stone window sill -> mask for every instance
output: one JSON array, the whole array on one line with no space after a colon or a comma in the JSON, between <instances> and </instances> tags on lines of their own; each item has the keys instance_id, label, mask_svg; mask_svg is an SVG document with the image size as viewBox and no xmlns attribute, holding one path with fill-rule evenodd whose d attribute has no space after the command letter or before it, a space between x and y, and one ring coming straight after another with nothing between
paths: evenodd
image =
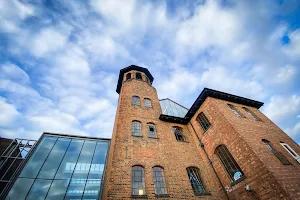
<instances>
[{"instance_id":1,"label":"stone window sill","mask_svg":"<svg viewBox=\"0 0 300 200\"><path fill-rule=\"evenodd\" d=\"M166 194L155 194L155 197L158 198L166 198L171 196L167 194Z\"/></svg>"},{"instance_id":2,"label":"stone window sill","mask_svg":"<svg viewBox=\"0 0 300 200\"><path fill-rule=\"evenodd\" d=\"M198 193L194 195L196 196L210 196L212 194L208 192L204 192L206 193Z\"/></svg>"},{"instance_id":3,"label":"stone window sill","mask_svg":"<svg viewBox=\"0 0 300 200\"><path fill-rule=\"evenodd\" d=\"M148 199L148 196L146 195L131 195L131 198L134 199Z\"/></svg>"},{"instance_id":4,"label":"stone window sill","mask_svg":"<svg viewBox=\"0 0 300 200\"><path fill-rule=\"evenodd\" d=\"M233 186L239 183L240 182L241 182L247 178L244 176L239 179L231 183L231 186Z\"/></svg>"}]
</instances>

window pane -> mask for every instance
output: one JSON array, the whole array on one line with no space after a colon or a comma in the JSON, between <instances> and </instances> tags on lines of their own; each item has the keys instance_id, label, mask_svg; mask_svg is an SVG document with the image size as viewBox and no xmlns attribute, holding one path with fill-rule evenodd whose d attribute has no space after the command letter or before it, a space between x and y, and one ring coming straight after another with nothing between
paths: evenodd
<instances>
[{"instance_id":1,"label":"window pane","mask_svg":"<svg viewBox=\"0 0 300 200\"><path fill-rule=\"evenodd\" d=\"M136 73L136 79L141 80L142 80L142 76L141 73Z\"/></svg>"},{"instance_id":2,"label":"window pane","mask_svg":"<svg viewBox=\"0 0 300 200\"><path fill-rule=\"evenodd\" d=\"M184 141L184 137L182 131L180 127L173 127L173 130L177 141Z\"/></svg>"},{"instance_id":3,"label":"window pane","mask_svg":"<svg viewBox=\"0 0 300 200\"><path fill-rule=\"evenodd\" d=\"M27 200L44 200L45 197L47 193L51 183L51 180L37 179L36 179L26 199Z\"/></svg>"},{"instance_id":4,"label":"window pane","mask_svg":"<svg viewBox=\"0 0 300 200\"><path fill-rule=\"evenodd\" d=\"M94 152L96 145L96 141L85 141L77 163L70 183L68 188L67 193L66 199L75 199L80 197L84 194L83 193L87 178Z\"/></svg>"},{"instance_id":5,"label":"window pane","mask_svg":"<svg viewBox=\"0 0 300 200\"><path fill-rule=\"evenodd\" d=\"M20 175L20 177L25 177L34 178L36 177L46 158L51 150L57 139L57 137L45 136L42 140L38 147L35 151L33 155L31 157L22 171Z\"/></svg>"},{"instance_id":6,"label":"window pane","mask_svg":"<svg viewBox=\"0 0 300 200\"><path fill-rule=\"evenodd\" d=\"M99 195L100 189L103 173L106 157L108 146L108 142L97 142L97 144L96 148L91 167L89 173L87 182L85 187L84 194L84 198L87 199L97 199L98 195Z\"/></svg>"},{"instance_id":7,"label":"window pane","mask_svg":"<svg viewBox=\"0 0 300 200\"><path fill-rule=\"evenodd\" d=\"M136 166L132 167L132 195L144 195L146 194L145 189L144 169L140 166Z\"/></svg>"},{"instance_id":8,"label":"window pane","mask_svg":"<svg viewBox=\"0 0 300 200\"><path fill-rule=\"evenodd\" d=\"M136 96L133 96L132 99L132 104L135 105L140 105L140 97Z\"/></svg>"},{"instance_id":9,"label":"window pane","mask_svg":"<svg viewBox=\"0 0 300 200\"><path fill-rule=\"evenodd\" d=\"M151 100L146 98L147 99L144 99L145 108L146 107L152 107Z\"/></svg>"},{"instance_id":10,"label":"window pane","mask_svg":"<svg viewBox=\"0 0 300 200\"><path fill-rule=\"evenodd\" d=\"M72 139L63 138L59 138L55 144L47 159L38 176L38 178L53 179L61 161L68 147L71 140Z\"/></svg>"},{"instance_id":11,"label":"window pane","mask_svg":"<svg viewBox=\"0 0 300 200\"><path fill-rule=\"evenodd\" d=\"M210 123L203 112L201 112L197 117L197 121L198 121L204 132L205 131L212 125Z\"/></svg>"},{"instance_id":12,"label":"window pane","mask_svg":"<svg viewBox=\"0 0 300 200\"><path fill-rule=\"evenodd\" d=\"M132 124L132 135L137 136L141 136L141 123L137 121L133 121Z\"/></svg>"},{"instance_id":13,"label":"window pane","mask_svg":"<svg viewBox=\"0 0 300 200\"><path fill-rule=\"evenodd\" d=\"M22 200L25 199L28 192L30 188L33 183L34 179L20 178L18 178L14 184L12 188L6 198L6 200L13 200L18 199Z\"/></svg>"},{"instance_id":14,"label":"window pane","mask_svg":"<svg viewBox=\"0 0 300 200\"><path fill-rule=\"evenodd\" d=\"M219 158L220 158L221 162L226 170L232 181L235 181L243 177L244 176L242 171L237 163L230 153L225 145L219 145L216 150Z\"/></svg>"},{"instance_id":15,"label":"window pane","mask_svg":"<svg viewBox=\"0 0 300 200\"><path fill-rule=\"evenodd\" d=\"M238 111L238 109L234 106L230 104L227 105L231 108L231 109L237 116L242 118L243 116L244 118L244 115Z\"/></svg>"},{"instance_id":16,"label":"window pane","mask_svg":"<svg viewBox=\"0 0 300 200\"><path fill-rule=\"evenodd\" d=\"M163 173L163 169L159 167L154 167L153 170L153 175L155 190L155 194L167 194L167 190L166 189L164 177Z\"/></svg>"},{"instance_id":17,"label":"window pane","mask_svg":"<svg viewBox=\"0 0 300 200\"><path fill-rule=\"evenodd\" d=\"M262 140L267 147L280 161L283 165L289 165L291 164L288 160L282 153L277 151L271 144L268 140L262 139Z\"/></svg>"},{"instance_id":18,"label":"window pane","mask_svg":"<svg viewBox=\"0 0 300 200\"><path fill-rule=\"evenodd\" d=\"M84 140L72 139L72 141L65 155L57 173L55 177L55 179L57 179L70 178L74 170L75 166L76 163L80 153L80 151L84 142Z\"/></svg>"},{"instance_id":19,"label":"window pane","mask_svg":"<svg viewBox=\"0 0 300 200\"><path fill-rule=\"evenodd\" d=\"M148 125L148 136L151 137L156 138L156 133L155 126L153 125Z\"/></svg>"},{"instance_id":20,"label":"window pane","mask_svg":"<svg viewBox=\"0 0 300 200\"><path fill-rule=\"evenodd\" d=\"M46 200L63 200L64 196L65 195L68 184L68 180L54 180L49 191L48 196L47 194Z\"/></svg>"},{"instance_id":21,"label":"window pane","mask_svg":"<svg viewBox=\"0 0 300 200\"><path fill-rule=\"evenodd\" d=\"M194 167L189 167L191 168L187 168L187 170L190 182L192 186L193 190L195 194L200 194L205 193L205 190L202 183L199 173L199 169Z\"/></svg>"}]
</instances>

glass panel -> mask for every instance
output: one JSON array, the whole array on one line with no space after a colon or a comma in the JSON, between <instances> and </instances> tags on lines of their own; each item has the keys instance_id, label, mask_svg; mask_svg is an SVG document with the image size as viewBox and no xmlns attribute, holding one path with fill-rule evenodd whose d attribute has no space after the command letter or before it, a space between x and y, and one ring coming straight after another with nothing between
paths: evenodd
<instances>
[{"instance_id":1,"label":"glass panel","mask_svg":"<svg viewBox=\"0 0 300 200\"><path fill-rule=\"evenodd\" d=\"M71 178L71 176L73 172L82 147L84 142L84 140L72 139L72 141L65 155L57 173L55 177L55 179Z\"/></svg>"},{"instance_id":2,"label":"glass panel","mask_svg":"<svg viewBox=\"0 0 300 200\"><path fill-rule=\"evenodd\" d=\"M85 187L84 194L84 199L97 199L98 195L99 195L100 189L99 185L101 185L101 184L104 168L108 146L108 142L97 142L97 144L96 148L91 167L89 173L87 182Z\"/></svg>"},{"instance_id":3,"label":"glass panel","mask_svg":"<svg viewBox=\"0 0 300 200\"><path fill-rule=\"evenodd\" d=\"M69 181L67 180L54 180L52 184L48 194L46 198L46 200L63 200Z\"/></svg>"},{"instance_id":4,"label":"glass panel","mask_svg":"<svg viewBox=\"0 0 300 200\"><path fill-rule=\"evenodd\" d=\"M44 200L45 197L47 193L51 183L51 180L37 179L36 179L26 199L27 200Z\"/></svg>"},{"instance_id":5,"label":"glass panel","mask_svg":"<svg viewBox=\"0 0 300 200\"><path fill-rule=\"evenodd\" d=\"M179 117L183 118L186 114L188 111L189 110L180 105L176 103L169 99L162 99L164 100L160 100L161 110L162 108L162 114L172 116Z\"/></svg>"},{"instance_id":6,"label":"glass panel","mask_svg":"<svg viewBox=\"0 0 300 200\"><path fill-rule=\"evenodd\" d=\"M144 170L144 168L140 166L135 166L133 167L132 168L132 195L144 195L146 194L145 189Z\"/></svg>"},{"instance_id":7,"label":"glass panel","mask_svg":"<svg viewBox=\"0 0 300 200\"><path fill-rule=\"evenodd\" d=\"M153 174L154 178L152 179L154 179L155 191L156 194L165 194L167 193L165 183L163 172L163 169L159 167L154 167L153 170Z\"/></svg>"},{"instance_id":8,"label":"glass panel","mask_svg":"<svg viewBox=\"0 0 300 200\"><path fill-rule=\"evenodd\" d=\"M70 184L67 191L67 195L65 199L77 199L82 197L87 178L94 152L96 145L96 141L85 141L85 142L80 155L73 174L72 177Z\"/></svg>"},{"instance_id":9,"label":"glass panel","mask_svg":"<svg viewBox=\"0 0 300 200\"><path fill-rule=\"evenodd\" d=\"M53 179L54 176L68 147L71 140L72 139L63 138L59 138L55 144L44 165L38 176L38 178Z\"/></svg>"},{"instance_id":10,"label":"glass panel","mask_svg":"<svg viewBox=\"0 0 300 200\"><path fill-rule=\"evenodd\" d=\"M56 141L57 139L57 137L47 136L45 136L42 140L38 147L33 154L22 171L20 175L20 177L24 177L35 178L37 175L45 160Z\"/></svg>"},{"instance_id":11,"label":"glass panel","mask_svg":"<svg viewBox=\"0 0 300 200\"><path fill-rule=\"evenodd\" d=\"M33 183L34 179L18 178L14 184L12 188L6 198L6 200L25 199L28 192L30 188Z\"/></svg>"}]
</instances>

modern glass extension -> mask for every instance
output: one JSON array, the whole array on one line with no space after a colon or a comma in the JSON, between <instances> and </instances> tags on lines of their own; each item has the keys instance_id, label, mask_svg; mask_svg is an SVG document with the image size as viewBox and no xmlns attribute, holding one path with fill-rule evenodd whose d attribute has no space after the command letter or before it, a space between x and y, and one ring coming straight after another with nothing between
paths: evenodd
<instances>
[{"instance_id":1,"label":"modern glass extension","mask_svg":"<svg viewBox=\"0 0 300 200\"><path fill-rule=\"evenodd\" d=\"M169 99L164 99L160 100L161 110L162 108L162 114L172 116L183 118L185 118L184 117L188 111L188 109Z\"/></svg>"},{"instance_id":2,"label":"modern glass extension","mask_svg":"<svg viewBox=\"0 0 300 200\"><path fill-rule=\"evenodd\" d=\"M39 141L36 147L34 148L25 165L8 194L5 200L12 200L16 199L21 200L57 200L92 199L97 200L101 194L101 188L106 161L107 152L109 147L109 140L103 139L96 139L76 137L61 135L44 134Z\"/></svg>"}]
</instances>

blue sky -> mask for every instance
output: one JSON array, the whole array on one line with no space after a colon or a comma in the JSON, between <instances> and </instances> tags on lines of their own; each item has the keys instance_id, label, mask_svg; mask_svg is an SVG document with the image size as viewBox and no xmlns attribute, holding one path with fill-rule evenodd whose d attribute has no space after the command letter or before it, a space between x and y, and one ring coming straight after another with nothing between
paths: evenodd
<instances>
[{"instance_id":1,"label":"blue sky","mask_svg":"<svg viewBox=\"0 0 300 200\"><path fill-rule=\"evenodd\" d=\"M118 96L115 92L119 70L131 64L147 67L155 78L154 85L157 89L159 98L169 98L189 108L205 86L214 89L266 102L261 111L269 117L295 140L300 143L300 20L300 1L295 0L285 1L181 1L96 0L76 1L63 0L43 1L31 1L1 0L0 6L0 137L38 138L42 132L55 132L102 137L111 137Z\"/></svg>"}]
</instances>

